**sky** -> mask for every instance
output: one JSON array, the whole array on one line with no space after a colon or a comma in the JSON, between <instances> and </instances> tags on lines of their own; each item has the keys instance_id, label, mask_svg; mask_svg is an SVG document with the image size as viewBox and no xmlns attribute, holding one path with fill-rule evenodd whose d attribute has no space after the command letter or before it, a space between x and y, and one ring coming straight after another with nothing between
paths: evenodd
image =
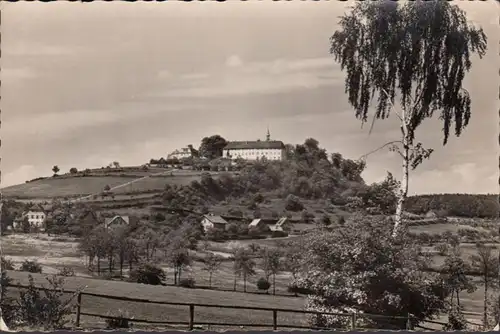
<instances>
[{"instance_id":1,"label":"sky","mask_svg":"<svg viewBox=\"0 0 500 334\"><path fill-rule=\"evenodd\" d=\"M17 184L36 177L51 175L52 166L58 165L63 173L71 168L97 168L118 160L123 165L143 164L153 158L166 157L172 150L192 144L197 147L203 137L218 134L230 141L264 139L269 126L272 139L294 144L303 143L306 138L313 137L330 152L338 152L347 158L356 159L389 141L398 139L397 119L377 121L372 133L357 120L344 92L344 74L329 53L329 38L338 27L338 19L352 2L270 2L106 2L74 3L57 1L49 3L35 2L2 3L1 111L2 119L1 138L2 186ZM441 126L437 119L426 121L417 133L419 140L435 150L430 159L411 172L409 194L434 193L498 193L498 39L498 6L494 1L454 2L467 11L468 18L485 30L489 40L488 53L482 60L475 59L463 86L471 93L473 114L470 124L460 138L453 137L443 148ZM382 150L369 156L364 177L367 183L382 181L388 171L400 178L401 162L392 152Z\"/></svg>"}]
</instances>

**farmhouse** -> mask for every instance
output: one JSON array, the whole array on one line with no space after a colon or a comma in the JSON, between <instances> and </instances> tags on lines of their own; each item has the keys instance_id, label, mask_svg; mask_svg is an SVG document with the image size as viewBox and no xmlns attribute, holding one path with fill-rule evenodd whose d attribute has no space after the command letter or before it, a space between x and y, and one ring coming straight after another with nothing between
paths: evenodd
<instances>
[{"instance_id":1,"label":"farmhouse","mask_svg":"<svg viewBox=\"0 0 500 334\"><path fill-rule=\"evenodd\" d=\"M14 219L12 228L16 230L23 228L23 221L27 221L30 227L30 228L34 228L40 230L45 230L45 223L47 218L47 214L39 208L35 208L23 213Z\"/></svg>"},{"instance_id":2,"label":"farmhouse","mask_svg":"<svg viewBox=\"0 0 500 334\"><path fill-rule=\"evenodd\" d=\"M104 225L105 229L111 228L115 228L123 226L128 226L130 223L130 217L128 216L123 216L117 215L111 218L105 218Z\"/></svg>"},{"instance_id":3,"label":"farmhouse","mask_svg":"<svg viewBox=\"0 0 500 334\"><path fill-rule=\"evenodd\" d=\"M228 223L225 219L220 216L210 214L208 215L204 215L201 221L201 225L202 225L205 232L207 232L209 229L214 228L218 229L225 230Z\"/></svg>"},{"instance_id":4,"label":"farmhouse","mask_svg":"<svg viewBox=\"0 0 500 334\"><path fill-rule=\"evenodd\" d=\"M286 156L285 153L285 144L281 141L275 141L270 139L269 130L265 141L256 140L258 141L236 141L230 142L223 148L223 157L235 160L239 158L246 160L257 160L265 157L268 160L284 160Z\"/></svg>"},{"instance_id":5,"label":"farmhouse","mask_svg":"<svg viewBox=\"0 0 500 334\"><path fill-rule=\"evenodd\" d=\"M251 228L266 229L266 226L269 231L274 232L283 232L284 228L288 221L288 217L283 217L279 219L268 219L262 218L254 219L248 226L249 230Z\"/></svg>"}]
</instances>

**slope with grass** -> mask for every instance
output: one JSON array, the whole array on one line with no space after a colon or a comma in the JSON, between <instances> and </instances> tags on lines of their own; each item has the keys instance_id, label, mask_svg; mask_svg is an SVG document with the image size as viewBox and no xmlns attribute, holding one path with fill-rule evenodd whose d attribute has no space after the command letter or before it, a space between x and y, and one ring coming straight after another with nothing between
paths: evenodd
<instances>
[{"instance_id":1,"label":"slope with grass","mask_svg":"<svg viewBox=\"0 0 500 334\"><path fill-rule=\"evenodd\" d=\"M120 172L109 171L105 174L100 175L96 173L89 176L82 175L53 177L32 181L22 184L2 188L2 193L5 198L34 199L47 199L61 197L74 197L101 193L108 184L111 188L118 187L113 192L114 194L137 193L156 191L162 191L167 184L187 185L193 181L201 179L201 172L197 171L179 171L168 169L161 170L152 170L146 173L134 172L133 175ZM219 173L210 173L215 177Z\"/></svg>"}]
</instances>

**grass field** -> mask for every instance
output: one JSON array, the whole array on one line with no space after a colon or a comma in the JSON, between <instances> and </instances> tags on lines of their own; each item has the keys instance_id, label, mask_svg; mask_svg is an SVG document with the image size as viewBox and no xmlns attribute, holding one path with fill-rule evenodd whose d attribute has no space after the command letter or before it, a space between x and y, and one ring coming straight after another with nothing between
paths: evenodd
<instances>
[{"instance_id":1,"label":"grass field","mask_svg":"<svg viewBox=\"0 0 500 334\"><path fill-rule=\"evenodd\" d=\"M118 173L111 173L107 176L71 177L49 178L8 187L2 188L2 193L4 197L29 198L40 199L80 195L96 194L102 192L105 186L108 185L112 188L134 180L134 178L122 176ZM195 171L172 171L172 177L169 169L164 169L165 175L157 176L146 178L113 191L114 194L130 192L140 192L154 190L160 191L164 189L165 185L170 184L187 185L192 181L200 179L201 172ZM160 172L151 170L150 172L136 175L142 177ZM215 177L218 173L211 172Z\"/></svg>"},{"instance_id":2,"label":"grass field","mask_svg":"<svg viewBox=\"0 0 500 334\"><path fill-rule=\"evenodd\" d=\"M100 280L77 277L66 278L65 289L75 289L87 286L85 292L161 301L188 303L196 303L214 305L236 305L253 307L303 309L305 299L301 298L274 296L259 294L243 294L239 292L225 292L164 286L154 286L130 283ZM116 314L120 310L128 313L137 319L178 321L188 322L189 317L188 308L184 306L172 306L110 300L105 298L84 296L82 300L82 312L106 315L111 309ZM235 323L260 324L267 323L272 324L272 312L234 309L206 308L195 308L195 321L201 321ZM278 321L282 323L304 325L305 317L292 313L280 315ZM9 272L8 274L17 284L28 284L28 274L20 272ZM33 276L36 284L47 284L43 276L35 273ZM83 325L87 321L84 316Z\"/></svg>"},{"instance_id":3,"label":"grass field","mask_svg":"<svg viewBox=\"0 0 500 334\"><path fill-rule=\"evenodd\" d=\"M76 240L69 238L55 238L44 235L12 235L1 238L4 255L19 264L26 259L37 259L43 266L43 272L47 274L56 273L63 266L72 267L78 276L67 278L65 286L68 290L88 285L87 292L146 299L197 303L302 309L305 300L300 297L284 296L290 277L288 273L283 273L277 276L277 296L268 295L257 290L255 283L264 274L260 269L247 283L247 293L243 293L243 281L237 280L237 292L229 291L233 289L234 279L231 261L223 262L221 269L213 275L212 286L225 291L201 289L190 289L170 286L160 287L90 278L85 266L85 259L78 254ZM140 303L124 302L96 297L85 296L83 300L82 312L102 314L106 315L112 309L111 315L117 315L118 310L126 312L137 319L162 320L166 318L171 321L188 321L187 307L150 305ZM216 308L200 308L195 310L195 321L248 323L272 323L272 316L271 312L240 310L232 310ZM483 286L478 282L478 289L470 294L462 293L461 300L467 312L481 312L483 305ZM196 261L191 268L183 273L183 277L194 277L198 286L208 286L208 273L202 270L202 264ZM285 322L299 326L305 324L306 316L297 314L278 314L278 322ZM230 242L222 244L228 252L231 247L252 242L268 246L276 245L277 240L259 240ZM84 316L82 320L84 326L91 328L102 328L105 323L102 319ZM21 284L27 284L27 273L17 272L9 272L9 276ZM167 274L167 284L173 284L173 271L162 264ZM474 251L471 245L463 245L464 254L470 255ZM44 283L43 275L34 275L36 282ZM467 316L477 323L478 316ZM436 256L435 260L439 262L441 257ZM427 323L426 327L433 327Z\"/></svg>"}]
</instances>

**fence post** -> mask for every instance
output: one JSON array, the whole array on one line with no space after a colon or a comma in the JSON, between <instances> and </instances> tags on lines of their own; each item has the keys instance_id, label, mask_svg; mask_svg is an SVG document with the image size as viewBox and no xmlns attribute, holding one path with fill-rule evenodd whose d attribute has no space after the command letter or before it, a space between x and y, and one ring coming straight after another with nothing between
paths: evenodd
<instances>
[{"instance_id":1,"label":"fence post","mask_svg":"<svg viewBox=\"0 0 500 334\"><path fill-rule=\"evenodd\" d=\"M80 291L77 296L77 307L76 322L76 326L77 328L80 327L80 322L81 304L82 294Z\"/></svg>"},{"instance_id":2,"label":"fence post","mask_svg":"<svg viewBox=\"0 0 500 334\"><path fill-rule=\"evenodd\" d=\"M408 312L406 326L406 330L412 330L412 328L411 317L409 313Z\"/></svg>"},{"instance_id":3,"label":"fence post","mask_svg":"<svg viewBox=\"0 0 500 334\"><path fill-rule=\"evenodd\" d=\"M189 311L190 315L189 320L189 329L191 332L194 328L194 304L190 304L189 307Z\"/></svg>"},{"instance_id":4,"label":"fence post","mask_svg":"<svg viewBox=\"0 0 500 334\"><path fill-rule=\"evenodd\" d=\"M277 310L275 309L273 309L273 330L277 330Z\"/></svg>"},{"instance_id":5,"label":"fence post","mask_svg":"<svg viewBox=\"0 0 500 334\"><path fill-rule=\"evenodd\" d=\"M356 322L357 320L356 313L353 312L351 315L351 328L352 330L356 329Z\"/></svg>"}]
</instances>

